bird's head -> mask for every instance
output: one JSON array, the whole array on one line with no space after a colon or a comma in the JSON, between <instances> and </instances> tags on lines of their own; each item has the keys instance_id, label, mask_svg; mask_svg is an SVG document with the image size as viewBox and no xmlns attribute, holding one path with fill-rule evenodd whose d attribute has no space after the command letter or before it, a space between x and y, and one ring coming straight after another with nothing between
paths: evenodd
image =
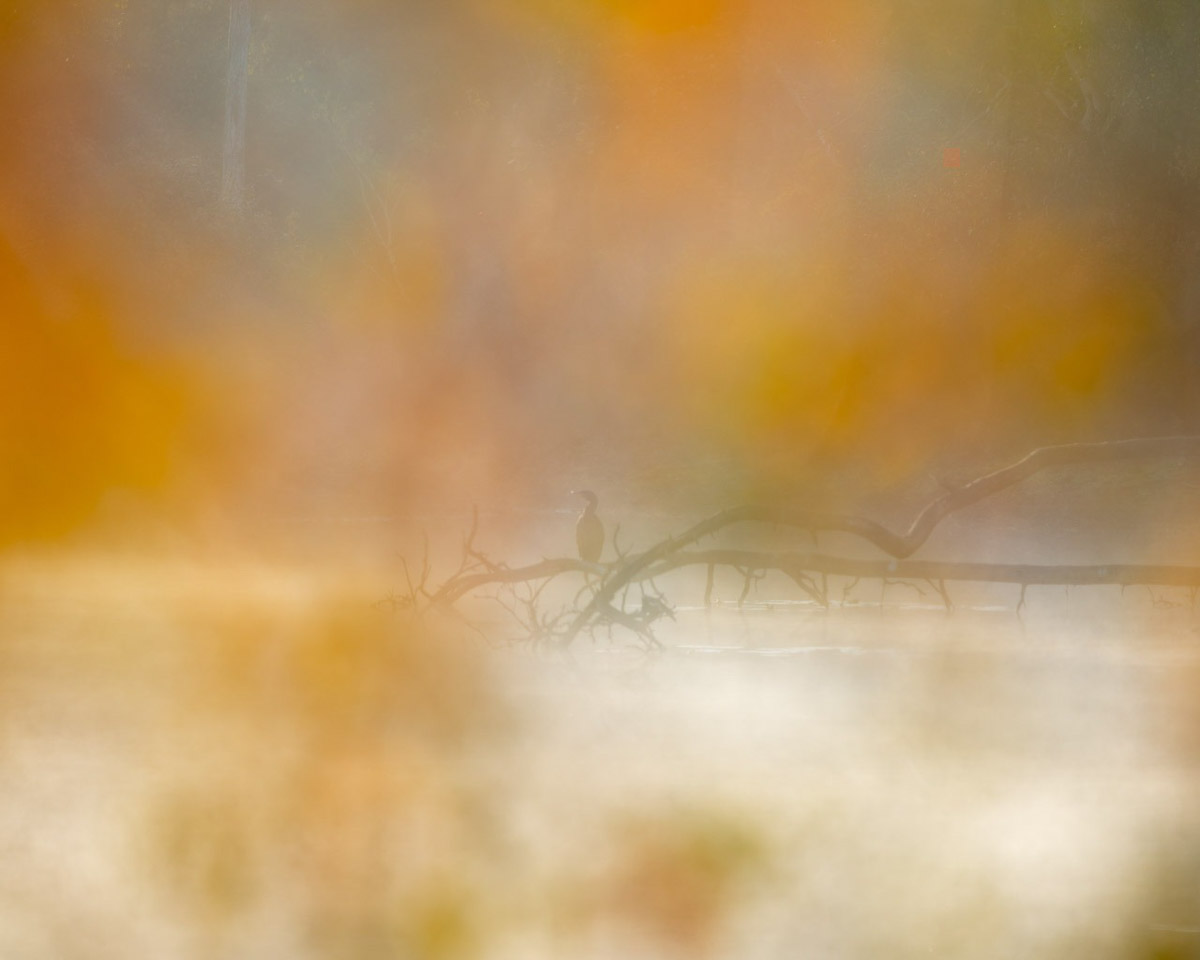
<instances>
[{"instance_id":1,"label":"bird's head","mask_svg":"<svg viewBox=\"0 0 1200 960\"><path fill-rule=\"evenodd\" d=\"M572 494L580 497L587 501L590 506L594 508L598 505L598 497L592 490L572 490Z\"/></svg>"}]
</instances>

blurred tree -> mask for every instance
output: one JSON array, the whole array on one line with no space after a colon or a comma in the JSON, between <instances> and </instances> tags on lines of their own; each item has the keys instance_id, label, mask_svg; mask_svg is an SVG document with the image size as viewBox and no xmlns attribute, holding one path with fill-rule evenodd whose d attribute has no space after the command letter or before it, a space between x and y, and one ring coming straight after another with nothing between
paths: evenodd
<instances>
[{"instance_id":1,"label":"blurred tree","mask_svg":"<svg viewBox=\"0 0 1200 960\"><path fill-rule=\"evenodd\" d=\"M240 212L244 197L245 132L250 39L251 35L250 0L230 0L229 55L227 71L225 129L221 199L222 205L228 210Z\"/></svg>"}]
</instances>

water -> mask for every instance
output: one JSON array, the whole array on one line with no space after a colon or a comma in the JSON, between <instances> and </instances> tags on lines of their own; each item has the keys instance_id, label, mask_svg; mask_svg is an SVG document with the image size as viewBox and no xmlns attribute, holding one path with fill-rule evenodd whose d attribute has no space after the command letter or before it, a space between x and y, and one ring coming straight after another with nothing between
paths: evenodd
<instances>
[{"instance_id":1,"label":"water","mask_svg":"<svg viewBox=\"0 0 1200 960\"><path fill-rule=\"evenodd\" d=\"M1135 957L1196 955L1200 866L1196 768L1200 649L1190 608L1156 604L1150 596L1033 596L1021 616L993 596L950 613L905 597L829 610L776 601L683 608L660 631L666 650L651 656L635 644L580 641L566 657L490 645L436 621L414 625L376 605L387 580L321 570L100 562L10 563L2 577L3 697L0 721L0 955L18 957L738 957Z\"/></svg>"}]
</instances>

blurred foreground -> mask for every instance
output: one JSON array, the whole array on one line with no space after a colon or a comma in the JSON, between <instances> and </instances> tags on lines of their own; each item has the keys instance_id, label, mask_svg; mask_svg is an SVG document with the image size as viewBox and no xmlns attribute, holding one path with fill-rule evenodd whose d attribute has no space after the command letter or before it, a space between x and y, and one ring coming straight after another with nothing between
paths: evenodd
<instances>
[{"instance_id":1,"label":"blurred foreground","mask_svg":"<svg viewBox=\"0 0 1200 960\"><path fill-rule=\"evenodd\" d=\"M0 574L0 839L0 955L32 960L130 957L384 958L911 957L1157 958L1195 956L1200 938L1200 786L1195 775L1200 651L1187 597L1107 594L1102 618L1051 590L1032 598L1021 622L1009 607L945 612L871 601L822 614L799 606L681 611L669 655L648 662L620 649L583 648L574 659L537 659L434 624L413 624L377 605L388 583L309 568L168 564L81 557L7 559Z\"/></svg>"}]
</instances>

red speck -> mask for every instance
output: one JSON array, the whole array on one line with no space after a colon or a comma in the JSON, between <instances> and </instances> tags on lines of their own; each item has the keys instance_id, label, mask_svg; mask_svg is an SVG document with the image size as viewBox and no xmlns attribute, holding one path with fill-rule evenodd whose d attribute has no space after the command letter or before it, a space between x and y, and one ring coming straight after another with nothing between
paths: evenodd
<instances>
[{"instance_id":1,"label":"red speck","mask_svg":"<svg viewBox=\"0 0 1200 960\"><path fill-rule=\"evenodd\" d=\"M942 166L946 168L958 168L961 164L961 152L959 148L945 148L943 152Z\"/></svg>"}]
</instances>

